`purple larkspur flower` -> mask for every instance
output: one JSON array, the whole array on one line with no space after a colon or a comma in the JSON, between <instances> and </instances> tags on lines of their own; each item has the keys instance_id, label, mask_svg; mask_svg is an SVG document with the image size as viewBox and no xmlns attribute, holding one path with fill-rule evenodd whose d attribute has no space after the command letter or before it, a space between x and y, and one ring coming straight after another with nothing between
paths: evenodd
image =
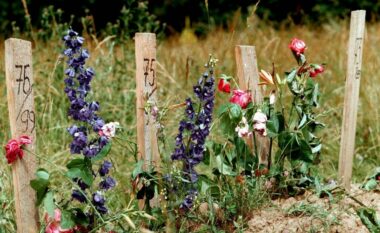
<instances>
[{"instance_id":1,"label":"purple larkspur flower","mask_svg":"<svg viewBox=\"0 0 380 233\"><path fill-rule=\"evenodd\" d=\"M171 156L172 160L179 160L183 162L183 173L185 177L192 184L196 183L198 179L198 175L195 169L195 166L202 162L205 148L206 139L210 132L210 128L211 124L214 105L214 95L215 91L214 84L213 67L208 65L208 70L200 78L197 83L193 88L194 93L197 98L197 104L190 98L186 99L185 118L179 122L178 134L175 139L175 149ZM188 209L192 207L194 199L197 193L196 191L192 191L190 190L184 201L181 205L181 208Z\"/></svg>"},{"instance_id":2,"label":"purple larkspur flower","mask_svg":"<svg viewBox=\"0 0 380 233\"><path fill-rule=\"evenodd\" d=\"M106 122L96 113L100 110L100 103L89 99L88 95L91 90L91 82L95 75L94 69L85 66L86 61L90 56L89 51L83 48L84 38L79 36L77 32L69 29L63 39L66 49L62 52L67 58L67 67L64 73L65 77L64 82L65 86L64 91L69 99L70 105L68 111L68 116L74 120L78 121L78 125L73 125L67 129L72 138L70 145L70 152L73 154L81 154L85 157L83 161L88 161L94 178L98 175L93 171L91 159L95 157L109 142L108 138L99 133ZM112 166L111 162L104 161L99 169L99 173L102 178L99 187L104 190L112 189L116 184L115 180L111 176L104 177ZM90 187L77 177L72 180L77 183L79 187L72 192L72 199L82 202L86 202L85 194L89 193ZM92 194L92 202L99 213L106 214L108 211L104 204L106 200L102 193L98 191ZM91 136L91 131L95 132L95 136ZM93 216L89 211L88 216Z\"/></svg>"},{"instance_id":3,"label":"purple larkspur flower","mask_svg":"<svg viewBox=\"0 0 380 233\"><path fill-rule=\"evenodd\" d=\"M105 206L106 199L105 198L101 193L97 191L93 195L92 202L96 209L102 214L106 214L108 211L108 210Z\"/></svg>"},{"instance_id":4,"label":"purple larkspur flower","mask_svg":"<svg viewBox=\"0 0 380 233\"><path fill-rule=\"evenodd\" d=\"M72 195L71 195L73 199L74 199L82 203L85 203L86 201L86 199L84 195L78 190L73 190Z\"/></svg>"},{"instance_id":5,"label":"purple larkspur flower","mask_svg":"<svg viewBox=\"0 0 380 233\"><path fill-rule=\"evenodd\" d=\"M108 174L111 167L112 167L112 163L109 161L104 161L100 168L99 167L99 172L100 176L104 176Z\"/></svg>"},{"instance_id":6,"label":"purple larkspur flower","mask_svg":"<svg viewBox=\"0 0 380 233\"><path fill-rule=\"evenodd\" d=\"M101 181L99 185L100 188L106 190L113 188L116 184L115 180L111 177L107 177Z\"/></svg>"}]
</instances>

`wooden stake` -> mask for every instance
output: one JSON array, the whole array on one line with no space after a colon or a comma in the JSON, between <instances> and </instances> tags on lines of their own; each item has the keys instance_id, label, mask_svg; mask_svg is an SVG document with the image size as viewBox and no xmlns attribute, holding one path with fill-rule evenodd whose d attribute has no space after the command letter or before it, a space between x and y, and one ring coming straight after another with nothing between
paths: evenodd
<instances>
[{"instance_id":1,"label":"wooden stake","mask_svg":"<svg viewBox=\"0 0 380 233\"><path fill-rule=\"evenodd\" d=\"M157 129L154 118L151 113L153 108L157 103L156 90L157 92L156 65L156 35L153 33L136 33L135 38L136 73L136 85L137 107L137 139L140 158L144 159L146 168L158 167L159 163L159 154L157 140Z\"/></svg>"},{"instance_id":2,"label":"wooden stake","mask_svg":"<svg viewBox=\"0 0 380 233\"><path fill-rule=\"evenodd\" d=\"M263 92L259 85L259 71L258 71L256 54L254 46L249 46L237 45L235 48L235 56L237 68L237 76L240 89L245 90L250 90L252 95L252 99L254 103L259 103L263 101ZM270 143L269 138L260 136L259 134L255 134L256 141L259 146L259 165L268 165L269 147ZM253 150L252 140L248 140L247 143L249 147Z\"/></svg>"},{"instance_id":3,"label":"wooden stake","mask_svg":"<svg viewBox=\"0 0 380 233\"><path fill-rule=\"evenodd\" d=\"M35 152L36 133L35 132L35 118L33 88L33 70L31 42L13 38L5 40L5 57L7 94L10 124L12 138L15 139L22 135L27 135L31 136L33 142L28 146L28 150ZM36 196L35 192L30 185L30 180L34 179L36 168L36 160L33 154L25 152L24 157L16 161L12 166L13 179L15 202L17 230L18 233L35 233L39 231L38 211L36 207Z\"/></svg>"},{"instance_id":4,"label":"wooden stake","mask_svg":"<svg viewBox=\"0 0 380 233\"><path fill-rule=\"evenodd\" d=\"M152 33L135 33L135 46L136 68L136 94L137 102L136 106L137 116L137 139L139 158L144 160L144 169L151 170L154 168L159 169L160 156L159 155L157 135L157 124L152 114L152 110L157 104L157 99L156 94L157 90L156 63L156 35ZM141 202L140 203L140 207L142 207Z\"/></svg>"},{"instance_id":5,"label":"wooden stake","mask_svg":"<svg viewBox=\"0 0 380 233\"><path fill-rule=\"evenodd\" d=\"M350 189L355 142L356 125L357 117L361 71L362 57L363 40L365 28L365 10L351 11L350 34L347 55L347 67L344 104L342 129L341 138L341 143L339 159L339 176L346 190Z\"/></svg>"}]
</instances>

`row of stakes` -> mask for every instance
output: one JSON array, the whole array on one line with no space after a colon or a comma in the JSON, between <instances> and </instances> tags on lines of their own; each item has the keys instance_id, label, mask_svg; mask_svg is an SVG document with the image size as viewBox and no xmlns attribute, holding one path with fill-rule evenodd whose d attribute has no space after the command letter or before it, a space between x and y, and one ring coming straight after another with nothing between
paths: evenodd
<instances>
[{"instance_id":1,"label":"row of stakes","mask_svg":"<svg viewBox=\"0 0 380 233\"><path fill-rule=\"evenodd\" d=\"M34 139L32 144L28 148L31 152L35 151L36 132L36 120L37 114L34 109L32 51L31 42L13 38L5 40L5 58L7 95L11 134L13 139L23 135L29 135ZM139 158L144 160L146 170L151 166L158 167L160 158L158 149L157 132L152 116L144 111L145 102L157 103L156 48L156 35L152 33L135 33L136 82L137 135L137 142L139 154ZM355 136L361 72L362 54L365 26L365 10L351 11L350 31L347 54L347 64L344 105L339 163L339 175L341 184L348 190L350 190L352 171L353 158L355 146ZM12 170L15 202L17 233L39 233L39 217L37 208L35 204L36 196L34 191L30 186L30 180L34 178L37 165L35 156L30 153L21 160L17 160L12 166ZM259 79L255 47L238 45L234 48L237 68L237 75L240 87L252 91L255 102L263 101L262 90L258 85ZM268 140L263 139L260 154L265 156L268 151Z\"/></svg>"}]
</instances>

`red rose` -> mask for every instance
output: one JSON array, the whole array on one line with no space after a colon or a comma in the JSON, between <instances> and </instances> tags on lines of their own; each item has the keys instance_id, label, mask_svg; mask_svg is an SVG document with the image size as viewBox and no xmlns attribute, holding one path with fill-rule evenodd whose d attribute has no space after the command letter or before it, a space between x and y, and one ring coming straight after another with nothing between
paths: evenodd
<instances>
[{"instance_id":1,"label":"red rose","mask_svg":"<svg viewBox=\"0 0 380 233\"><path fill-rule=\"evenodd\" d=\"M245 109L252 100L251 97L250 93L246 92L247 91L237 90L233 90L233 94L229 101L232 103L233 103L237 104L241 106L241 108Z\"/></svg>"},{"instance_id":2,"label":"red rose","mask_svg":"<svg viewBox=\"0 0 380 233\"><path fill-rule=\"evenodd\" d=\"M17 140L12 139L12 140L9 141L5 147L6 152L6 156L8 163L9 164L10 164L16 161L18 157L19 158L22 158L24 154L22 148L21 150L21 146Z\"/></svg>"},{"instance_id":3,"label":"red rose","mask_svg":"<svg viewBox=\"0 0 380 233\"><path fill-rule=\"evenodd\" d=\"M13 139L8 142L5 147L6 153L6 157L8 164L10 164L14 162L19 158L22 159L24 154L22 147L24 145L31 144L32 141L30 137L25 135L23 135L17 140Z\"/></svg>"},{"instance_id":4,"label":"red rose","mask_svg":"<svg viewBox=\"0 0 380 233\"><path fill-rule=\"evenodd\" d=\"M230 84L227 80L222 78L222 79L219 80L218 87L219 91L227 93L230 93Z\"/></svg>"},{"instance_id":5,"label":"red rose","mask_svg":"<svg viewBox=\"0 0 380 233\"><path fill-rule=\"evenodd\" d=\"M293 38L290 44L289 43L289 47L293 52L294 53L298 56L299 56L304 53L305 49L306 49L306 45L305 42L296 38Z\"/></svg>"},{"instance_id":6,"label":"red rose","mask_svg":"<svg viewBox=\"0 0 380 233\"><path fill-rule=\"evenodd\" d=\"M319 74L324 72L324 67L322 65L314 64L315 65L311 65L309 72L310 73L310 77L315 77Z\"/></svg>"}]
</instances>

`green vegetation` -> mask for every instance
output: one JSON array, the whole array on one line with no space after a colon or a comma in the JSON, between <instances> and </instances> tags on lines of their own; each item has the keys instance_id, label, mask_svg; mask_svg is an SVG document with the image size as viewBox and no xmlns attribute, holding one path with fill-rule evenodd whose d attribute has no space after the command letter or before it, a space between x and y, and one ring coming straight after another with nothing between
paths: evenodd
<instances>
[{"instance_id":1,"label":"green vegetation","mask_svg":"<svg viewBox=\"0 0 380 233\"><path fill-rule=\"evenodd\" d=\"M339 149L345 75L346 48L348 39L348 21L333 21L316 28L312 26L302 26L276 29L255 17L250 15L246 23L239 20L232 21L227 30L213 29L203 38L180 36L174 36L158 42L157 66L159 93L159 109L180 103L191 94L192 86L203 69L203 62L212 52L219 60L215 73L218 78L222 73L235 74L234 46L238 44L256 45L259 68L270 70L273 62L278 70L287 70L290 56L287 46L292 37L298 37L307 42L309 49L305 52L311 56L310 60L327 62L325 74L317 77L322 95L320 99L326 127L321 138L324 145L318 170L325 180L336 179ZM57 165L55 168L43 160L38 161L41 167L48 168L52 177L59 176L58 169L64 169L70 155L69 146L70 138L65 129L71 124L66 114L68 105L63 88L64 65L60 54L63 49L60 37L68 24L61 24L57 18L59 13L52 10L44 16L47 20L40 30L19 31L15 30L17 36L34 39L33 62L35 85L35 106L37 115L37 153ZM129 30L129 24L126 22L107 27L101 36L97 35L92 22L83 18L81 26L84 30L84 37L91 53L89 63L97 72L93 83L94 99L102 100L102 114L106 121L119 121L124 130L123 138L132 142L136 141L134 44L130 36L137 30L153 30L158 25L150 20L139 22L142 26ZM359 111L358 116L356 150L353 182L361 182L380 161L380 113L377 106L380 100L376 84L380 83L377 64L380 64L380 42L377 33L380 29L380 23L368 24L364 49ZM114 165L113 176L123 185L118 185L109 197L110 209L129 206L130 195L132 188L131 179L136 153L130 153L131 149L125 149L123 144L114 143L111 156ZM234 218L234 228L243 229L245 220L239 214L249 218L249 212L267 203L268 197L255 185L251 192L233 189L221 195L219 206L226 210L225 215ZM14 232L12 200L11 170L3 158L0 162L0 212L0 232ZM164 161L170 159L178 124L183 108L170 109L162 119L166 141L160 145ZM203 217L192 211L194 221L180 222L181 229L193 229L190 224L202 222L197 231L202 232L216 231L214 225L228 229L218 215L217 208L213 206L212 200L202 199L214 207ZM0 142L3 146L10 137L5 83L4 58L0 64L0 94L2 98L0 105ZM215 126L208 139L219 143L224 139ZM226 190L230 187L237 187L229 181L220 180L215 187ZM51 183L59 190L63 190L67 183L58 178ZM315 210L306 206L299 206L291 212L303 211L310 214ZM224 100L221 94L217 94L216 109ZM236 200L236 195L243 193L248 195ZM160 219L155 227L159 229L164 220ZM0 46L0 53L4 55L3 40ZM323 218L325 213L321 212L315 218Z\"/></svg>"}]
</instances>

